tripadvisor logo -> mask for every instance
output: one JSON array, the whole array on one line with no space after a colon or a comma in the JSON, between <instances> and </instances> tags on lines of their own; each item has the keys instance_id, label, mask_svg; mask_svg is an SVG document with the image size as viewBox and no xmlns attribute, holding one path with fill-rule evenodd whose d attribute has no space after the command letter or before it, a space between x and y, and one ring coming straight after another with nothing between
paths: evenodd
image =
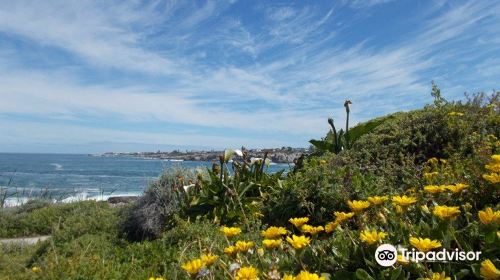
<instances>
[{"instance_id":1,"label":"tripadvisor logo","mask_svg":"<svg viewBox=\"0 0 500 280\"><path fill-rule=\"evenodd\" d=\"M443 249L439 251L421 252L414 249L410 250L400 247L399 249L401 257L403 260L417 263L422 261L433 262L467 261L479 261L481 252L479 251L459 251L459 249L451 250ZM378 264L385 267L394 265L398 258L398 251L392 244L382 244L377 249L375 253L375 258Z\"/></svg>"}]
</instances>

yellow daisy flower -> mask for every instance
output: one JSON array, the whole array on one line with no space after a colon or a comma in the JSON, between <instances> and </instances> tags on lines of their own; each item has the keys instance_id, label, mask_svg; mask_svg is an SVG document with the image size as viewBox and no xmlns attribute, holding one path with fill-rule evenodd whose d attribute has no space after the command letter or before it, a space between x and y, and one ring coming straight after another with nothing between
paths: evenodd
<instances>
[{"instance_id":1,"label":"yellow daisy flower","mask_svg":"<svg viewBox=\"0 0 500 280\"><path fill-rule=\"evenodd\" d=\"M491 260L487 259L481 263L480 272L481 276L485 278L486 279L496 279L494 280L500 279L500 272L495 266L492 262Z\"/></svg>"},{"instance_id":2,"label":"yellow daisy flower","mask_svg":"<svg viewBox=\"0 0 500 280\"><path fill-rule=\"evenodd\" d=\"M395 204L403 207L407 207L417 202L417 199L414 197L403 195L404 196L393 196L392 199L393 203L395 203Z\"/></svg>"},{"instance_id":3,"label":"yellow daisy flower","mask_svg":"<svg viewBox=\"0 0 500 280\"><path fill-rule=\"evenodd\" d=\"M317 274L312 273L302 270L295 278L295 280L325 280L325 277L321 276Z\"/></svg>"},{"instance_id":4,"label":"yellow daisy flower","mask_svg":"<svg viewBox=\"0 0 500 280\"><path fill-rule=\"evenodd\" d=\"M437 205L438 206L435 206L433 211L433 215L438 217L443 220L450 219L455 219L461 212L459 209L459 207L441 206Z\"/></svg>"},{"instance_id":5,"label":"yellow daisy flower","mask_svg":"<svg viewBox=\"0 0 500 280\"><path fill-rule=\"evenodd\" d=\"M235 280L259 280L258 273L259 275L259 270L251 266L247 266L249 267L244 267L240 268L236 274Z\"/></svg>"},{"instance_id":6,"label":"yellow daisy flower","mask_svg":"<svg viewBox=\"0 0 500 280\"><path fill-rule=\"evenodd\" d=\"M487 225L500 223L500 211L496 211L494 212L491 207L488 207L483 210L478 212L478 216L482 224Z\"/></svg>"},{"instance_id":7,"label":"yellow daisy flower","mask_svg":"<svg viewBox=\"0 0 500 280\"><path fill-rule=\"evenodd\" d=\"M217 261L219 257L216 255L214 255L210 253L208 254L203 254L201 257L202 262L207 266L209 266L213 264Z\"/></svg>"},{"instance_id":8,"label":"yellow daisy flower","mask_svg":"<svg viewBox=\"0 0 500 280\"><path fill-rule=\"evenodd\" d=\"M388 196L370 196L372 197L368 197L368 201L372 203L374 205L379 205L383 203L388 200Z\"/></svg>"},{"instance_id":9,"label":"yellow daisy flower","mask_svg":"<svg viewBox=\"0 0 500 280\"><path fill-rule=\"evenodd\" d=\"M348 203L349 208L354 212L357 213L364 211L366 209L370 206L370 202L369 201L357 200L352 200L354 201L349 200Z\"/></svg>"},{"instance_id":10,"label":"yellow daisy flower","mask_svg":"<svg viewBox=\"0 0 500 280\"><path fill-rule=\"evenodd\" d=\"M186 263L181 266L186 272L192 275L196 274L204 267L204 263L203 262L201 259L195 259Z\"/></svg>"},{"instance_id":11,"label":"yellow daisy flower","mask_svg":"<svg viewBox=\"0 0 500 280\"><path fill-rule=\"evenodd\" d=\"M264 239L262 242L263 246L267 249L271 249L276 248L280 246L282 241L280 240L282 239Z\"/></svg>"},{"instance_id":12,"label":"yellow daisy flower","mask_svg":"<svg viewBox=\"0 0 500 280\"><path fill-rule=\"evenodd\" d=\"M237 241L235 244L236 249L240 252L246 252L255 246L254 242L250 241L246 242L247 241Z\"/></svg>"},{"instance_id":13,"label":"yellow daisy flower","mask_svg":"<svg viewBox=\"0 0 500 280\"><path fill-rule=\"evenodd\" d=\"M427 252L433 249L441 247L441 243L440 242L436 240L432 240L428 238L422 238L410 237L409 241L412 246L413 246L420 251L425 252Z\"/></svg>"},{"instance_id":14,"label":"yellow daisy flower","mask_svg":"<svg viewBox=\"0 0 500 280\"><path fill-rule=\"evenodd\" d=\"M307 233L312 234L310 235L315 235L322 231L324 231L324 227L322 226L311 226L306 224L301 227L301 231Z\"/></svg>"},{"instance_id":15,"label":"yellow daisy flower","mask_svg":"<svg viewBox=\"0 0 500 280\"><path fill-rule=\"evenodd\" d=\"M277 227L273 226L268 228L267 229L262 231L261 234L264 238L268 239L272 239L280 237L282 235L286 235L287 232L285 228L283 227Z\"/></svg>"},{"instance_id":16,"label":"yellow daisy flower","mask_svg":"<svg viewBox=\"0 0 500 280\"><path fill-rule=\"evenodd\" d=\"M294 235L291 237L287 237L286 239L289 244L295 249L301 249L309 245L310 243L310 238L305 236L298 236Z\"/></svg>"},{"instance_id":17,"label":"yellow daisy flower","mask_svg":"<svg viewBox=\"0 0 500 280\"><path fill-rule=\"evenodd\" d=\"M360 234L360 240L370 245L377 243L381 240L387 237L387 233L382 232L378 232L375 230L371 231L367 230L363 230Z\"/></svg>"},{"instance_id":18,"label":"yellow daisy flower","mask_svg":"<svg viewBox=\"0 0 500 280\"><path fill-rule=\"evenodd\" d=\"M352 212L347 212L349 213L343 212L334 212L334 214L336 217L335 222L339 224L353 217L354 215L354 213Z\"/></svg>"},{"instance_id":19,"label":"yellow daisy flower","mask_svg":"<svg viewBox=\"0 0 500 280\"><path fill-rule=\"evenodd\" d=\"M446 276L445 273L446 272L441 272L443 273L433 273L431 277L424 278L424 280L451 280L451 278Z\"/></svg>"},{"instance_id":20,"label":"yellow daisy flower","mask_svg":"<svg viewBox=\"0 0 500 280\"><path fill-rule=\"evenodd\" d=\"M309 220L309 218L307 217L302 217L298 218L293 218L289 219L289 222L293 224L296 227L300 229L302 225L306 224Z\"/></svg>"},{"instance_id":21,"label":"yellow daisy flower","mask_svg":"<svg viewBox=\"0 0 500 280\"><path fill-rule=\"evenodd\" d=\"M227 237L230 238L240 234L241 233L241 229L237 227L228 227L224 226L221 228L221 232Z\"/></svg>"}]
</instances>

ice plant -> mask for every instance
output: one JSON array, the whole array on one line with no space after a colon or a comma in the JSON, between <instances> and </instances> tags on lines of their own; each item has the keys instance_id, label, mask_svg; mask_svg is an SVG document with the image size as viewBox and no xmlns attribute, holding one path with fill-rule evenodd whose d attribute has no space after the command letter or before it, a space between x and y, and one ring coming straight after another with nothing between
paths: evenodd
<instances>
[{"instance_id":1,"label":"ice plant","mask_svg":"<svg viewBox=\"0 0 500 280\"><path fill-rule=\"evenodd\" d=\"M310 238L305 236L300 236L294 235L291 237L287 237L286 239L289 244L295 249L301 249L309 245L310 243Z\"/></svg>"},{"instance_id":2,"label":"ice plant","mask_svg":"<svg viewBox=\"0 0 500 280\"><path fill-rule=\"evenodd\" d=\"M481 276L485 278L486 279L500 279L500 270L498 270L492 262L491 260L487 259L481 263L480 272Z\"/></svg>"},{"instance_id":3,"label":"ice plant","mask_svg":"<svg viewBox=\"0 0 500 280\"><path fill-rule=\"evenodd\" d=\"M259 279L258 274L259 274L259 270L251 266L246 266L248 267L241 267L236 274L235 280L257 280Z\"/></svg>"},{"instance_id":4,"label":"ice plant","mask_svg":"<svg viewBox=\"0 0 500 280\"><path fill-rule=\"evenodd\" d=\"M427 252L433 249L441 247L441 243L440 242L436 240L432 240L428 238L422 238L410 237L409 241L412 246L413 246L420 251L425 252Z\"/></svg>"},{"instance_id":5,"label":"ice plant","mask_svg":"<svg viewBox=\"0 0 500 280\"><path fill-rule=\"evenodd\" d=\"M429 181L437 177L440 174L437 172L424 172L423 175L424 179Z\"/></svg>"},{"instance_id":6,"label":"ice plant","mask_svg":"<svg viewBox=\"0 0 500 280\"><path fill-rule=\"evenodd\" d=\"M377 243L386 237L387 237L387 234L383 232L378 232L375 230L371 231L367 230L363 230L360 234L360 240L370 245Z\"/></svg>"},{"instance_id":7,"label":"ice plant","mask_svg":"<svg viewBox=\"0 0 500 280\"><path fill-rule=\"evenodd\" d=\"M451 280L451 278L446 276L445 273L446 272L436 273L438 272L431 274L431 277L424 278L424 280Z\"/></svg>"},{"instance_id":8,"label":"ice plant","mask_svg":"<svg viewBox=\"0 0 500 280\"><path fill-rule=\"evenodd\" d=\"M325 225L324 229L326 233L330 233L333 232L338 225L338 223L336 222L330 222Z\"/></svg>"},{"instance_id":9,"label":"ice plant","mask_svg":"<svg viewBox=\"0 0 500 280\"><path fill-rule=\"evenodd\" d=\"M414 197L404 195L402 196L393 196L392 199L393 203L402 207L407 207L417 202L417 199Z\"/></svg>"},{"instance_id":10,"label":"ice plant","mask_svg":"<svg viewBox=\"0 0 500 280\"><path fill-rule=\"evenodd\" d=\"M346 212L334 212L334 214L336 217L335 221L338 225L339 224L353 217L354 215L354 213L352 212L344 213Z\"/></svg>"},{"instance_id":11,"label":"ice plant","mask_svg":"<svg viewBox=\"0 0 500 280\"><path fill-rule=\"evenodd\" d=\"M383 203L388 200L388 196L370 196L372 197L368 197L368 201L372 203L374 205L379 205Z\"/></svg>"},{"instance_id":12,"label":"ice plant","mask_svg":"<svg viewBox=\"0 0 500 280\"><path fill-rule=\"evenodd\" d=\"M40 267L36 266L35 266L31 268L32 272L37 273L41 272L41 271Z\"/></svg>"},{"instance_id":13,"label":"ice plant","mask_svg":"<svg viewBox=\"0 0 500 280\"><path fill-rule=\"evenodd\" d=\"M322 231L324 231L324 227L322 226L311 226L306 224L301 227L301 231L307 233L312 234L310 235L315 235Z\"/></svg>"},{"instance_id":14,"label":"ice plant","mask_svg":"<svg viewBox=\"0 0 500 280\"><path fill-rule=\"evenodd\" d=\"M450 191L454 193L459 193L463 190L469 187L469 185L461 183L456 183L458 184L451 185L447 185L446 188Z\"/></svg>"},{"instance_id":15,"label":"ice plant","mask_svg":"<svg viewBox=\"0 0 500 280\"><path fill-rule=\"evenodd\" d=\"M236 249L240 252L246 252L255 246L254 242L250 241L246 242L247 241L237 241L235 244Z\"/></svg>"},{"instance_id":16,"label":"ice plant","mask_svg":"<svg viewBox=\"0 0 500 280\"><path fill-rule=\"evenodd\" d=\"M435 185L426 185L428 186L424 186L424 191L427 193L435 194L444 192L446 189L441 186Z\"/></svg>"},{"instance_id":17,"label":"ice plant","mask_svg":"<svg viewBox=\"0 0 500 280\"><path fill-rule=\"evenodd\" d=\"M221 232L227 237L230 238L240 234L241 233L241 229L237 227L228 227L224 226L221 228Z\"/></svg>"},{"instance_id":18,"label":"ice plant","mask_svg":"<svg viewBox=\"0 0 500 280\"><path fill-rule=\"evenodd\" d=\"M272 239L280 237L282 235L286 235L287 232L285 228L283 227L277 227L273 226L268 228L267 229L262 231L261 234L264 238L268 239Z\"/></svg>"},{"instance_id":19,"label":"ice plant","mask_svg":"<svg viewBox=\"0 0 500 280\"><path fill-rule=\"evenodd\" d=\"M495 184L500 183L500 173L492 173L488 174L483 174L483 176L482 176L485 180L490 182L491 183Z\"/></svg>"},{"instance_id":20,"label":"ice plant","mask_svg":"<svg viewBox=\"0 0 500 280\"><path fill-rule=\"evenodd\" d=\"M300 229L302 226L302 225L306 224L309 220L309 218L305 217L301 217L299 218L293 218L289 219L289 222L293 224L296 227Z\"/></svg>"},{"instance_id":21,"label":"ice plant","mask_svg":"<svg viewBox=\"0 0 500 280\"><path fill-rule=\"evenodd\" d=\"M204 263L203 262L201 259L195 259L186 263L181 266L186 272L192 275L196 274L204 267Z\"/></svg>"},{"instance_id":22,"label":"ice plant","mask_svg":"<svg viewBox=\"0 0 500 280\"><path fill-rule=\"evenodd\" d=\"M487 207L487 208L483 210L478 212L478 216L482 224L487 225L496 224L500 222L500 211L495 211L494 213L491 207Z\"/></svg>"},{"instance_id":23,"label":"ice plant","mask_svg":"<svg viewBox=\"0 0 500 280\"><path fill-rule=\"evenodd\" d=\"M228 254L229 255L233 255L238 252L238 249L234 246L229 246L224 249L224 253Z\"/></svg>"},{"instance_id":24,"label":"ice plant","mask_svg":"<svg viewBox=\"0 0 500 280\"><path fill-rule=\"evenodd\" d=\"M433 215L440 218L440 219L445 220L449 219L451 220L456 218L461 212L459 209L459 207L443 206L438 205L436 206L435 206L433 211Z\"/></svg>"},{"instance_id":25,"label":"ice plant","mask_svg":"<svg viewBox=\"0 0 500 280\"><path fill-rule=\"evenodd\" d=\"M354 201L349 200L348 203L349 208L354 212L357 213L364 211L366 209L370 206L370 202L369 201L357 200L352 200Z\"/></svg>"},{"instance_id":26,"label":"ice plant","mask_svg":"<svg viewBox=\"0 0 500 280\"><path fill-rule=\"evenodd\" d=\"M201 257L202 262L207 266L209 266L213 264L217 261L219 257L210 253L206 254L203 254Z\"/></svg>"},{"instance_id":27,"label":"ice plant","mask_svg":"<svg viewBox=\"0 0 500 280\"><path fill-rule=\"evenodd\" d=\"M314 273L311 273L307 271L302 270L295 278L295 280L325 280L325 277L319 275Z\"/></svg>"},{"instance_id":28,"label":"ice plant","mask_svg":"<svg viewBox=\"0 0 500 280\"><path fill-rule=\"evenodd\" d=\"M397 257L397 262L403 265L407 265L411 262L407 259L402 255L399 255L399 253Z\"/></svg>"},{"instance_id":29,"label":"ice plant","mask_svg":"<svg viewBox=\"0 0 500 280\"><path fill-rule=\"evenodd\" d=\"M262 242L263 246L267 249L271 249L279 247L281 244L281 239L264 239Z\"/></svg>"}]
</instances>

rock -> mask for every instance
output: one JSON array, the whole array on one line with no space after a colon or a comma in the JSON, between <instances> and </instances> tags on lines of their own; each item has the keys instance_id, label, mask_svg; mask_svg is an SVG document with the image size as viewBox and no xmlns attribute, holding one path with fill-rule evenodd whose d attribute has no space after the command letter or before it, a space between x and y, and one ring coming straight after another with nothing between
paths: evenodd
<instances>
[{"instance_id":1,"label":"rock","mask_svg":"<svg viewBox=\"0 0 500 280\"><path fill-rule=\"evenodd\" d=\"M138 198L138 196L119 196L117 197L109 197L107 201L108 203L112 204L129 203L136 201Z\"/></svg>"}]
</instances>

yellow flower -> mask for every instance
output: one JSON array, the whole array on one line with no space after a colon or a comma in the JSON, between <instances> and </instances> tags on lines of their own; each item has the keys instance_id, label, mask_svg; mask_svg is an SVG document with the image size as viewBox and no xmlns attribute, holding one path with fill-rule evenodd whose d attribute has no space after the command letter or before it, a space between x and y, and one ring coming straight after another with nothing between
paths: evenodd
<instances>
[{"instance_id":1,"label":"yellow flower","mask_svg":"<svg viewBox=\"0 0 500 280\"><path fill-rule=\"evenodd\" d=\"M464 114L465 113L457 112L451 112L447 114L450 116L463 116Z\"/></svg>"},{"instance_id":2,"label":"yellow flower","mask_svg":"<svg viewBox=\"0 0 500 280\"><path fill-rule=\"evenodd\" d=\"M402 214L404 211L403 207L399 206L400 205L395 205L395 210L397 214Z\"/></svg>"},{"instance_id":3,"label":"yellow flower","mask_svg":"<svg viewBox=\"0 0 500 280\"><path fill-rule=\"evenodd\" d=\"M295 280L325 280L325 277L320 276L316 274L308 272L303 270L295 277Z\"/></svg>"},{"instance_id":4,"label":"yellow flower","mask_svg":"<svg viewBox=\"0 0 500 280\"><path fill-rule=\"evenodd\" d=\"M426 213L430 213L430 211L427 205L422 205L421 208L422 212Z\"/></svg>"},{"instance_id":5,"label":"yellow flower","mask_svg":"<svg viewBox=\"0 0 500 280\"><path fill-rule=\"evenodd\" d=\"M437 172L424 172L423 175L424 179L429 181L430 180L431 180L437 177L440 174Z\"/></svg>"},{"instance_id":6,"label":"yellow flower","mask_svg":"<svg viewBox=\"0 0 500 280\"><path fill-rule=\"evenodd\" d=\"M238 249L234 246L229 246L224 249L224 253L229 254L227 255L232 255L238 252Z\"/></svg>"},{"instance_id":7,"label":"yellow flower","mask_svg":"<svg viewBox=\"0 0 500 280\"><path fill-rule=\"evenodd\" d=\"M293 224L296 227L300 229L302 225L306 224L309 220L310 219L306 217L303 217L299 218L293 218L289 219L289 222Z\"/></svg>"},{"instance_id":8,"label":"yellow flower","mask_svg":"<svg viewBox=\"0 0 500 280\"><path fill-rule=\"evenodd\" d=\"M403 265L407 265L411 262L402 255L398 255L397 258L397 262Z\"/></svg>"},{"instance_id":9,"label":"yellow flower","mask_svg":"<svg viewBox=\"0 0 500 280\"><path fill-rule=\"evenodd\" d=\"M326 233L330 233L333 232L338 225L338 223L336 222L328 222L330 223L326 224L324 228Z\"/></svg>"},{"instance_id":10,"label":"yellow flower","mask_svg":"<svg viewBox=\"0 0 500 280\"><path fill-rule=\"evenodd\" d=\"M190 274L197 274L204 266L204 264L202 260L200 259L195 259L186 263L181 266L184 270Z\"/></svg>"},{"instance_id":11,"label":"yellow flower","mask_svg":"<svg viewBox=\"0 0 500 280\"><path fill-rule=\"evenodd\" d=\"M403 195L404 196L393 196L392 199L393 203L403 207L407 207L417 202L417 199L414 197Z\"/></svg>"},{"instance_id":12,"label":"yellow flower","mask_svg":"<svg viewBox=\"0 0 500 280\"><path fill-rule=\"evenodd\" d=\"M491 158L492 159L494 163L500 163L500 154L494 154L496 155L492 155Z\"/></svg>"},{"instance_id":13,"label":"yellow flower","mask_svg":"<svg viewBox=\"0 0 500 280\"><path fill-rule=\"evenodd\" d=\"M259 273L258 269L255 268L251 266L247 266L249 267L244 267L240 268L236 274L235 280L257 280L259 279L258 275Z\"/></svg>"},{"instance_id":14,"label":"yellow flower","mask_svg":"<svg viewBox=\"0 0 500 280\"><path fill-rule=\"evenodd\" d=\"M216 255L214 255L210 253L208 254L203 254L201 257L202 262L207 266L209 266L216 262L217 261L219 257Z\"/></svg>"},{"instance_id":15,"label":"yellow flower","mask_svg":"<svg viewBox=\"0 0 500 280\"><path fill-rule=\"evenodd\" d=\"M482 177L486 180L494 184L499 183L500 183L500 173L492 173L488 174L483 174Z\"/></svg>"},{"instance_id":16,"label":"yellow flower","mask_svg":"<svg viewBox=\"0 0 500 280\"><path fill-rule=\"evenodd\" d=\"M41 271L40 267L36 266L35 266L31 268L32 272L37 273L41 272Z\"/></svg>"},{"instance_id":17,"label":"yellow flower","mask_svg":"<svg viewBox=\"0 0 500 280\"><path fill-rule=\"evenodd\" d=\"M292 238L288 237L286 238L287 242L291 244L294 248L295 249L301 249L309 245L310 243L310 238L305 236L299 236L293 235Z\"/></svg>"},{"instance_id":18,"label":"yellow flower","mask_svg":"<svg viewBox=\"0 0 500 280\"><path fill-rule=\"evenodd\" d=\"M301 227L301 231L307 233L312 234L310 235L315 235L324 230L323 226L316 226L316 227L309 225L306 224Z\"/></svg>"},{"instance_id":19,"label":"yellow flower","mask_svg":"<svg viewBox=\"0 0 500 280\"><path fill-rule=\"evenodd\" d=\"M148 278L148 280L166 280L162 277L155 277L157 278L153 277L149 277L151 278Z\"/></svg>"},{"instance_id":20,"label":"yellow flower","mask_svg":"<svg viewBox=\"0 0 500 280\"><path fill-rule=\"evenodd\" d=\"M272 226L261 232L261 234L264 238L271 239L280 237L281 235L285 235L287 232L285 228L283 227L278 227Z\"/></svg>"},{"instance_id":21,"label":"yellow flower","mask_svg":"<svg viewBox=\"0 0 500 280\"><path fill-rule=\"evenodd\" d=\"M428 238L423 239L423 238L410 237L409 241L411 245L418 249L418 250L423 252L427 252L433 249L441 247L441 243L439 241L435 240L431 240Z\"/></svg>"},{"instance_id":22,"label":"yellow flower","mask_svg":"<svg viewBox=\"0 0 500 280\"><path fill-rule=\"evenodd\" d=\"M327 161L325 160L321 160L319 161L321 165L322 164L323 165L327 163Z\"/></svg>"},{"instance_id":23,"label":"yellow flower","mask_svg":"<svg viewBox=\"0 0 500 280\"><path fill-rule=\"evenodd\" d=\"M388 196L370 196L372 197L368 197L368 201L372 203L374 205L379 205L383 203L388 200Z\"/></svg>"},{"instance_id":24,"label":"yellow flower","mask_svg":"<svg viewBox=\"0 0 500 280\"><path fill-rule=\"evenodd\" d=\"M489 170L491 172L495 173L499 173L500 171L500 163L496 163L489 165L485 165L485 168Z\"/></svg>"},{"instance_id":25,"label":"yellow flower","mask_svg":"<svg viewBox=\"0 0 500 280\"><path fill-rule=\"evenodd\" d=\"M454 185L447 185L446 188L452 192L454 193L458 193L465 189L469 187L469 185L461 183L458 183Z\"/></svg>"},{"instance_id":26,"label":"yellow flower","mask_svg":"<svg viewBox=\"0 0 500 280\"><path fill-rule=\"evenodd\" d=\"M382 232L378 232L375 230L371 231L367 230L363 230L360 234L360 240L370 245L377 243L381 240L385 238L387 235L386 233Z\"/></svg>"},{"instance_id":27,"label":"yellow flower","mask_svg":"<svg viewBox=\"0 0 500 280\"><path fill-rule=\"evenodd\" d=\"M264 247L267 249L270 249L279 247L281 244L281 239L264 239L262 242Z\"/></svg>"},{"instance_id":28,"label":"yellow flower","mask_svg":"<svg viewBox=\"0 0 500 280\"><path fill-rule=\"evenodd\" d=\"M370 206L370 202L368 201L356 200L350 201L349 199L348 204L349 208L354 212L357 213L361 212L368 208Z\"/></svg>"},{"instance_id":29,"label":"yellow flower","mask_svg":"<svg viewBox=\"0 0 500 280\"><path fill-rule=\"evenodd\" d=\"M433 185L426 185L428 186L424 186L424 191L428 193L434 194L444 192L446 189L441 186Z\"/></svg>"},{"instance_id":30,"label":"yellow flower","mask_svg":"<svg viewBox=\"0 0 500 280\"><path fill-rule=\"evenodd\" d=\"M241 229L237 227L225 227L225 226L221 228L221 233L222 231L224 235L229 238L233 237L240 234L241 233Z\"/></svg>"},{"instance_id":31,"label":"yellow flower","mask_svg":"<svg viewBox=\"0 0 500 280\"><path fill-rule=\"evenodd\" d=\"M431 277L424 278L424 280L451 280L451 278L450 277L446 277L445 272L441 272L443 273L433 273Z\"/></svg>"},{"instance_id":32,"label":"yellow flower","mask_svg":"<svg viewBox=\"0 0 500 280\"><path fill-rule=\"evenodd\" d=\"M480 272L481 276L482 276L486 279L500 279L500 272L495 266L492 262L491 260L487 259L481 263Z\"/></svg>"},{"instance_id":33,"label":"yellow flower","mask_svg":"<svg viewBox=\"0 0 500 280\"><path fill-rule=\"evenodd\" d=\"M283 280L295 280L295 277L292 275L286 274L280 279Z\"/></svg>"},{"instance_id":34,"label":"yellow flower","mask_svg":"<svg viewBox=\"0 0 500 280\"><path fill-rule=\"evenodd\" d=\"M478 211L478 215L480 220L484 225L495 224L500 222L500 211L495 211L494 213L491 207L489 207L479 212Z\"/></svg>"},{"instance_id":35,"label":"yellow flower","mask_svg":"<svg viewBox=\"0 0 500 280\"><path fill-rule=\"evenodd\" d=\"M334 214L336 217L335 222L339 224L349 219L354 216L354 213L352 212L344 213L346 212L334 212Z\"/></svg>"},{"instance_id":36,"label":"yellow flower","mask_svg":"<svg viewBox=\"0 0 500 280\"><path fill-rule=\"evenodd\" d=\"M249 242L243 241L237 241L235 245L236 249L240 252L246 252L251 249L255 245L254 242L250 241Z\"/></svg>"},{"instance_id":37,"label":"yellow flower","mask_svg":"<svg viewBox=\"0 0 500 280\"><path fill-rule=\"evenodd\" d=\"M429 159L428 158L427 163L432 164L436 164L438 163L438 159L435 157L433 157Z\"/></svg>"},{"instance_id":38,"label":"yellow flower","mask_svg":"<svg viewBox=\"0 0 500 280\"><path fill-rule=\"evenodd\" d=\"M434 207L433 214L443 220L448 219L455 219L461 212L458 207L440 206L438 205Z\"/></svg>"}]
</instances>

